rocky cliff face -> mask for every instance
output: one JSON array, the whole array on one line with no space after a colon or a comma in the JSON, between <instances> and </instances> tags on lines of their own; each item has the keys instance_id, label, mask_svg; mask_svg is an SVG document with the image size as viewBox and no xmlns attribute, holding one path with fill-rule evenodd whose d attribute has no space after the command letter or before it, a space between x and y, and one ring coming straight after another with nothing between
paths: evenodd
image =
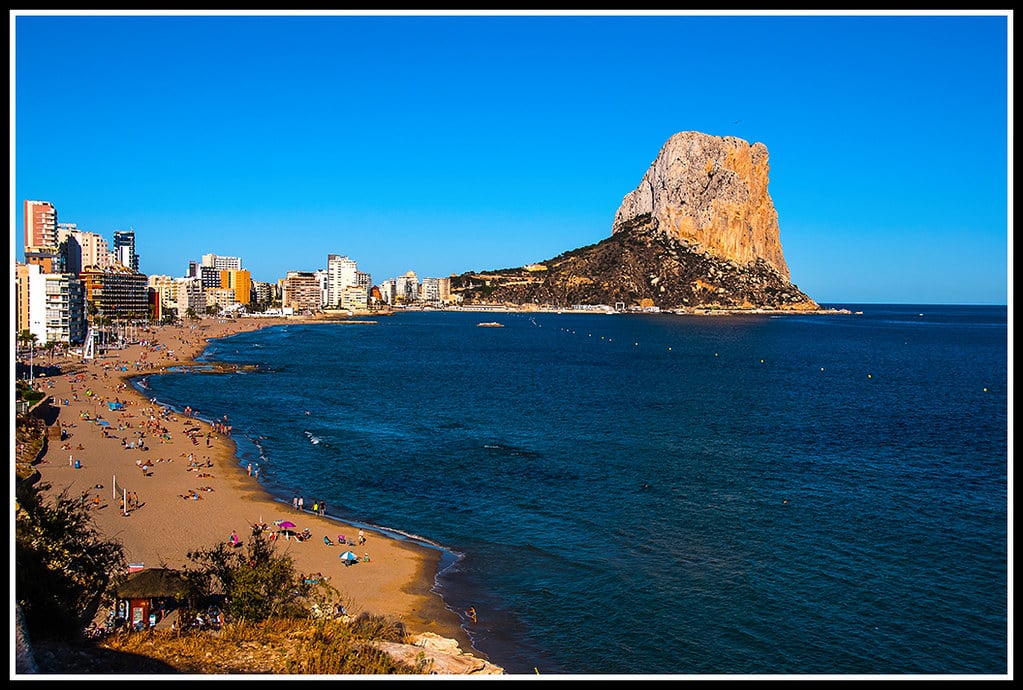
<instances>
[{"instance_id":1,"label":"rocky cliff face","mask_svg":"<svg viewBox=\"0 0 1023 690\"><path fill-rule=\"evenodd\" d=\"M779 234L778 215L768 192L769 170L767 147L760 143L750 144L735 137L720 137L689 131L673 135L664 145L637 188L625 197L616 214L611 233L624 232L643 218L654 230L676 238L710 254L746 266L761 258L775 268L785 280L789 280L789 271L783 255Z\"/></svg>"},{"instance_id":2,"label":"rocky cliff face","mask_svg":"<svg viewBox=\"0 0 1023 690\"><path fill-rule=\"evenodd\" d=\"M626 195L615 216L610 238L531 266L452 277L452 290L468 303L499 302L567 307L576 304L654 306L664 309L712 308L816 310L819 306L791 282L780 242L778 216L768 192L769 165L767 147L732 137L717 137L695 132L679 132L666 142L636 189Z\"/></svg>"}]
</instances>

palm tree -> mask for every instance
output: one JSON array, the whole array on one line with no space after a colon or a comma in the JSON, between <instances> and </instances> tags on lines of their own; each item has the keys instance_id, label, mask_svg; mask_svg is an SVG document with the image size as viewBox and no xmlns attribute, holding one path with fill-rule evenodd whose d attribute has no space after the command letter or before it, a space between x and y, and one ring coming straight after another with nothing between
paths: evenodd
<instances>
[{"instance_id":1,"label":"palm tree","mask_svg":"<svg viewBox=\"0 0 1023 690\"><path fill-rule=\"evenodd\" d=\"M18 339L23 342L27 342L30 347L29 376L30 385L34 382L34 368L33 364L34 352L34 346L38 339L36 335L27 329L25 329L18 334Z\"/></svg>"},{"instance_id":2,"label":"palm tree","mask_svg":"<svg viewBox=\"0 0 1023 690\"><path fill-rule=\"evenodd\" d=\"M18 355L20 356L22 349L25 346L37 336L32 334L30 330L26 329L21 331L17 335L17 340L19 344L19 348Z\"/></svg>"}]
</instances>

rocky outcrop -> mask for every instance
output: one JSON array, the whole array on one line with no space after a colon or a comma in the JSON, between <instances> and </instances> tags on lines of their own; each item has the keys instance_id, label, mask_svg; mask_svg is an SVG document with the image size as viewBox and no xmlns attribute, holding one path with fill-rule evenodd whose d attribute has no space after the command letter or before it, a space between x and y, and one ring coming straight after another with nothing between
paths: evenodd
<instances>
[{"instance_id":1,"label":"rocky outcrop","mask_svg":"<svg viewBox=\"0 0 1023 690\"><path fill-rule=\"evenodd\" d=\"M456 640L442 637L433 633L423 633L414 637L411 645L385 641L374 641L374 645L397 661L436 675L504 675L503 669L460 649Z\"/></svg>"},{"instance_id":2,"label":"rocky outcrop","mask_svg":"<svg viewBox=\"0 0 1023 690\"><path fill-rule=\"evenodd\" d=\"M20 605L17 605L15 611L16 615L15 630L15 669L16 673L21 674L38 673L39 669L35 659L24 620L24 616Z\"/></svg>"},{"instance_id":3,"label":"rocky outcrop","mask_svg":"<svg viewBox=\"0 0 1023 690\"><path fill-rule=\"evenodd\" d=\"M691 131L676 133L666 142L636 189L625 196L614 218L612 233L625 232L639 223L649 224L652 230L674 237L697 249L742 266L750 265L761 259L775 268L785 280L789 280L789 271L783 255L779 233L778 215L768 191L769 169L767 147L760 143L751 144L737 137L719 137Z\"/></svg>"},{"instance_id":4,"label":"rocky outcrop","mask_svg":"<svg viewBox=\"0 0 1023 690\"><path fill-rule=\"evenodd\" d=\"M618 232L600 243L571 251L536 266L462 275L451 278L451 292L461 295L465 304L498 303L512 305L531 305L569 308L578 305L600 305L632 307L654 307L667 310L694 310L699 309L811 311L820 309L818 305L764 260L759 258L744 266L695 249L686 243L654 230L647 223Z\"/></svg>"},{"instance_id":5,"label":"rocky outcrop","mask_svg":"<svg viewBox=\"0 0 1023 690\"><path fill-rule=\"evenodd\" d=\"M601 305L685 310L696 309L726 309L817 310L821 307L791 282L779 238L778 216L768 192L768 153L763 143L750 144L736 137L717 137L695 132L681 132L669 138L635 190L626 195L614 218L610 238L529 266L452 276L450 289L466 303L499 303L567 308L576 305Z\"/></svg>"}]
</instances>

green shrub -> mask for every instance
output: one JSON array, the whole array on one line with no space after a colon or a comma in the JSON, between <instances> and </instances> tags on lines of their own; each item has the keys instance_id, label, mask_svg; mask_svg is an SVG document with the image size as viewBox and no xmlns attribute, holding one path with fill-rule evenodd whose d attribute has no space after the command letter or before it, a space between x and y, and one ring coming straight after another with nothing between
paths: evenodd
<instances>
[{"instance_id":1,"label":"green shrub","mask_svg":"<svg viewBox=\"0 0 1023 690\"><path fill-rule=\"evenodd\" d=\"M24 613L26 626L31 637L66 639L78 638L91 618L111 582L110 573L123 571L125 562L121 543L102 539L93 523L87 507L78 497L71 498L66 489L48 504L43 497L50 485L19 481L16 485L15 584L16 598Z\"/></svg>"}]
</instances>

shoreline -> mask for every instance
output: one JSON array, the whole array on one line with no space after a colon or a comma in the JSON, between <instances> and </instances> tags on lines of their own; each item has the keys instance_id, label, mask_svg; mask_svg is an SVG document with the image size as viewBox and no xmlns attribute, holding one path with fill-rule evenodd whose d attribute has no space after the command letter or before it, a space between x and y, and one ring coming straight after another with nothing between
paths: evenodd
<instances>
[{"instance_id":1,"label":"shoreline","mask_svg":"<svg viewBox=\"0 0 1023 690\"><path fill-rule=\"evenodd\" d=\"M462 652L486 659L486 655L474 648L458 614L449 609L435 589L443 550L381 527L365 526L366 543L352 548L371 559L346 568L338 557L346 548L336 544L339 531L353 540L360 527L337 516L314 514L311 509L315 496L306 496L301 514L248 473L229 430L220 428L195 413L188 415L146 398L135 382L174 367L194 366L210 340L306 319L285 316L274 319L205 319L194 325L153 325L139 335L143 341L84 360L74 354L55 357L52 363L61 366L60 376L36 378L36 388L50 395L56 415L55 427L68 433L65 441L51 435L45 452L35 468L54 496L64 490L90 504L94 525L104 537L122 542L126 562L152 567L180 568L187 563L187 552L226 542L233 529L245 540L253 524L286 519L312 531L312 540L278 542L277 551L291 557L297 574L322 573L342 593L348 613L378 615L401 622L411 634L431 633L456 641ZM123 498L135 493L139 506L124 513Z\"/></svg>"},{"instance_id":2,"label":"shoreline","mask_svg":"<svg viewBox=\"0 0 1023 690\"><path fill-rule=\"evenodd\" d=\"M444 307L423 306L393 307L387 312L355 312L359 316L377 315L390 316L399 313L429 311L463 313L508 313L538 315L587 314L616 315L647 315L656 314L670 316L737 316L760 315L776 316L783 315L847 315L857 313L845 308L818 307L805 309L756 307L744 308L707 306L682 308L642 308L623 310L618 310L607 305L580 305L562 308L545 306L475 303ZM342 322L353 323L326 315L312 316L310 320Z\"/></svg>"}]
</instances>

